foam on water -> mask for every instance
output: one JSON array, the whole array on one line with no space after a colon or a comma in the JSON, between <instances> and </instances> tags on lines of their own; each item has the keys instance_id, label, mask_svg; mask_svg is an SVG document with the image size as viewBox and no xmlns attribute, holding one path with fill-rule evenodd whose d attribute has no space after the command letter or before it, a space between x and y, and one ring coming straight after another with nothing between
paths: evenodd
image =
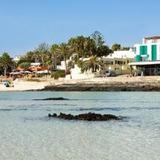
<instances>
[{"instance_id":1,"label":"foam on water","mask_svg":"<svg viewBox=\"0 0 160 160\"><path fill-rule=\"evenodd\" d=\"M121 159L126 160L157 160L160 156L159 150L160 146L160 101L158 92L15 92L11 93L1 92L0 95L0 159L5 160L48 160L52 159L57 160L95 160L99 159L106 160L117 160ZM69 121L47 118L48 113L52 113L55 112L57 113L62 112L76 114L88 112L105 113L109 113L128 117L128 119L123 121L117 122L113 121L107 122L93 122L73 121ZM51 97L62 97L72 99L68 101L34 101L35 98L48 98Z\"/></svg>"}]
</instances>

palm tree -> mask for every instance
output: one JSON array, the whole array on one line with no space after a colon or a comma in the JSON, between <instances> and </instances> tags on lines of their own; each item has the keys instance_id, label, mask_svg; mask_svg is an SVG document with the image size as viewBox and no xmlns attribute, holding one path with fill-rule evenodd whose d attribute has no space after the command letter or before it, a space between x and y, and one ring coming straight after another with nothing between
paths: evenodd
<instances>
[{"instance_id":1,"label":"palm tree","mask_svg":"<svg viewBox=\"0 0 160 160\"><path fill-rule=\"evenodd\" d=\"M41 61L41 57L40 56L39 51L36 50L34 51L33 52L32 58L35 63L37 63Z\"/></svg>"},{"instance_id":2,"label":"palm tree","mask_svg":"<svg viewBox=\"0 0 160 160\"><path fill-rule=\"evenodd\" d=\"M101 60L97 57L95 56L93 56L88 59L90 60L83 61L79 61L78 65L81 69L82 73L83 72L90 70L92 71L92 73L96 72L102 69L103 64Z\"/></svg>"},{"instance_id":3,"label":"palm tree","mask_svg":"<svg viewBox=\"0 0 160 160\"><path fill-rule=\"evenodd\" d=\"M59 47L61 55L62 55L65 65L65 76L67 74L68 68L67 63L67 59L71 56L72 50L70 46L65 43L61 43Z\"/></svg>"},{"instance_id":4,"label":"palm tree","mask_svg":"<svg viewBox=\"0 0 160 160\"><path fill-rule=\"evenodd\" d=\"M45 65L45 61L46 63L49 57L49 45L45 43L43 43L38 46L38 47L35 51L35 55L34 56L39 60L37 61L41 62L43 66Z\"/></svg>"},{"instance_id":5,"label":"palm tree","mask_svg":"<svg viewBox=\"0 0 160 160\"><path fill-rule=\"evenodd\" d=\"M78 54L78 59L82 57L86 57L86 44L87 38L83 36L77 36L79 37L71 38L68 43L72 48L74 51L74 52Z\"/></svg>"},{"instance_id":6,"label":"palm tree","mask_svg":"<svg viewBox=\"0 0 160 160\"><path fill-rule=\"evenodd\" d=\"M57 68L57 59L60 55L60 49L59 45L55 44L53 44L50 49L51 59L54 70L58 69Z\"/></svg>"},{"instance_id":7,"label":"palm tree","mask_svg":"<svg viewBox=\"0 0 160 160\"><path fill-rule=\"evenodd\" d=\"M85 40L84 45L85 49L84 47L86 54L86 55L90 57L90 56L94 56L93 55L96 50L96 46L94 40L89 37L88 36Z\"/></svg>"},{"instance_id":8,"label":"palm tree","mask_svg":"<svg viewBox=\"0 0 160 160\"><path fill-rule=\"evenodd\" d=\"M12 59L9 55L9 54L5 52L5 54L4 52L0 58L0 65L3 69L4 71L4 75L5 77L9 68L13 67L13 63Z\"/></svg>"}]
</instances>

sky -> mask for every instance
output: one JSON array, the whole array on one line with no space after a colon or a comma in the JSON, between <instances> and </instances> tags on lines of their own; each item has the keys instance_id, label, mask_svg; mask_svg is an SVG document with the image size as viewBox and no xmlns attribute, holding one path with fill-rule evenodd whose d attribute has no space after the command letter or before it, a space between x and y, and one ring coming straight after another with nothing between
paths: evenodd
<instances>
[{"instance_id":1,"label":"sky","mask_svg":"<svg viewBox=\"0 0 160 160\"><path fill-rule=\"evenodd\" d=\"M160 35L160 1L158 0L0 0L0 53L7 52L13 56L24 54L26 52L34 49L41 43L45 42L49 44L65 42L71 37L80 35L89 36L95 31L100 31L103 35L105 39L106 44L110 46L115 43L119 43L125 46L132 46L136 43L139 43L143 37L155 35Z\"/></svg>"}]
</instances>

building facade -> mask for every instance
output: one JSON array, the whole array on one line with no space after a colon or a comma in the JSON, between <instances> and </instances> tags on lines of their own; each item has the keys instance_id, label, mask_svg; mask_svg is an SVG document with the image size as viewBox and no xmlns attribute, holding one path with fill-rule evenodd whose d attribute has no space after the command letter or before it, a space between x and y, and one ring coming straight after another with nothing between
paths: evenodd
<instances>
[{"instance_id":1,"label":"building facade","mask_svg":"<svg viewBox=\"0 0 160 160\"><path fill-rule=\"evenodd\" d=\"M130 50L116 51L113 52L115 53L112 53L107 56L102 58L103 62L106 66L106 70L110 70L115 72L117 74L128 74L132 71L130 71L130 66L128 65L129 63L134 61L135 55L135 54L132 48Z\"/></svg>"},{"instance_id":2,"label":"building facade","mask_svg":"<svg viewBox=\"0 0 160 160\"><path fill-rule=\"evenodd\" d=\"M160 61L160 36L156 36L152 37L147 37L142 40L142 44L137 44L133 47L135 47L136 61L136 62L147 61Z\"/></svg>"},{"instance_id":3,"label":"building facade","mask_svg":"<svg viewBox=\"0 0 160 160\"><path fill-rule=\"evenodd\" d=\"M145 75L160 75L160 36L155 36L153 37L149 37L143 38L142 42L143 43L134 45L135 58L135 62L133 62L129 64L138 74Z\"/></svg>"}]
</instances>

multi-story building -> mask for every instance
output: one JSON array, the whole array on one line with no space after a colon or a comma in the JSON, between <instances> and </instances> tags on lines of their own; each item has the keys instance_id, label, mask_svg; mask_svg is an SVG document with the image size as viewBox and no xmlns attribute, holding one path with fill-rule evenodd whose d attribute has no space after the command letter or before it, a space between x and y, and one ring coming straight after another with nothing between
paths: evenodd
<instances>
[{"instance_id":1,"label":"multi-story building","mask_svg":"<svg viewBox=\"0 0 160 160\"><path fill-rule=\"evenodd\" d=\"M133 48L129 49L131 50L126 50L114 51L114 53L112 53L107 56L102 58L103 62L105 65L106 66L105 69L108 70L114 71L117 74L126 74L130 73L130 66L128 65L129 63L134 61L135 55L134 50L133 52Z\"/></svg>"},{"instance_id":2,"label":"multi-story building","mask_svg":"<svg viewBox=\"0 0 160 160\"><path fill-rule=\"evenodd\" d=\"M136 62L145 61L155 61L160 60L160 36L156 36L152 37L148 37L144 38L142 44L136 44L135 46L136 58Z\"/></svg>"},{"instance_id":3,"label":"multi-story building","mask_svg":"<svg viewBox=\"0 0 160 160\"><path fill-rule=\"evenodd\" d=\"M144 75L156 75L160 74L160 36L156 36L152 37L148 37L144 38L143 39L141 44L137 44L134 46L135 56L135 62L130 63L130 66L134 67L132 68L136 68L136 70L140 72Z\"/></svg>"}]
</instances>

